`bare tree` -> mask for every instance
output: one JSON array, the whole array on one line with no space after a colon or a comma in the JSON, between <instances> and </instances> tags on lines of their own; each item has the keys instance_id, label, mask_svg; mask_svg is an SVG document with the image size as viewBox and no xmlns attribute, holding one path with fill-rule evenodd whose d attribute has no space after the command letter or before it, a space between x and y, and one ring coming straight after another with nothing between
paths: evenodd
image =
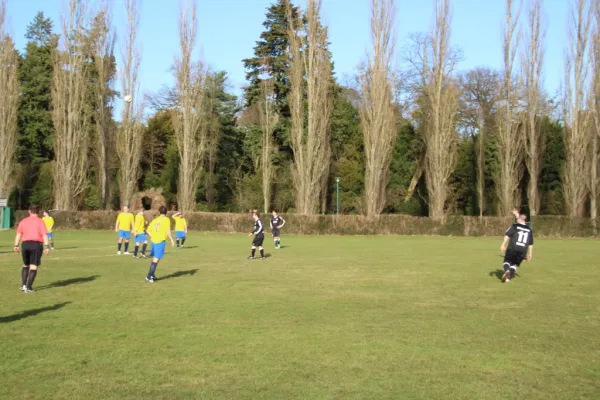
<instances>
[{"instance_id":1,"label":"bare tree","mask_svg":"<svg viewBox=\"0 0 600 400\"><path fill-rule=\"evenodd\" d=\"M0 97L0 197L7 198L10 190L9 181L13 171L14 165L14 154L16 145L18 129L17 128L17 116L20 91L18 77L18 56L12 39L7 33L5 28L6 14L6 0L0 0L0 93L3 93Z\"/></svg>"},{"instance_id":2,"label":"bare tree","mask_svg":"<svg viewBox=\"0 0 600 400\"><path fill-rule=\"evenodd\" d=\"M95 82L96 109L95 122L95 141L93 149L97 164L97 177L100 201L100 207L104 209L108 204L109 179L108 181L109 154L114 148L114 132L112 118L112 107L111 100L114 89L114 61L115 32L112 25L111 16L107 2L102 2L100 11L96 16L93 22L91 36L91 49L97 74Z\"/></svg>"},{"instance_id":3,"label":"bare tree","mask_svg":"<svg viewBox=\"0 0 600 400\"><path fill-rule=\"evenodd\" d=\"M178 189L178 205L180 211L193 211L196 204L196 193L203 167L203 162L207 145L207 120L205 99L206 73L203 63L192 60L197 38L197 10L195 0L184 0L181 5L179 20L180 49L181 53L175 64L177 102L178 106L175 113L174 124L176 141L180 158Z\"/></svg>"},{"instance_id":4,"label":"bare tree","mask_svg":"<svg viewBox=\"0 0 600 400\"><path fill-rule=\"evenodd\" d=\"M595 19L595 28L593 33L592 52L592 57L591 57L593 73L593 94L591 100L593 102L592 111L594 122L594 128L589 130L591 134L590 159L590 217L595 224L598 216L598 194L600 183L598 172L600 156L600 85L600 1L595 1L593 10Z\"/></svg>"},{"instance_id":5,"label":"bare tree","mask_svg":"<svg viewBox=\"0 0 600 400\"><path fill-rule=\"evenodd\" d=\"M365 161L365 184L364 205L366 215L370 217L380 214L383 210L387 202L386 193L389 180L389 169L395 140L397 136L397 110L392 91L393 83L391 64L394 56L395 38L394 34L395 0L372 0L370 21L372 49L360 71L358 78L360 86L360 101L359 110L364 139Z\"/></svg>"},{"instance_id":6,"label":"bare tree","mask_svg":"<svg viewBox=\"0 0 600 400\"><path fill-rule=\"evenodd\" d=\"M589 63L587 58L589 53L588 45L592 14L587 0L574 0L570 11L568 44L566 52L565 67L565 92L563 102L563 118L565 122L565 134L566 162L563 180L564 195L568 215L572 217L580 217L584 215L585 204L589 191L589 143L590 113L586 111L587 102L588 76Z\"/></svg>"},{"instance_id":7,"label":"bare tree","mask_svg":"<svg viewBox=\"0 0 600 400\"><path fill-rule=\"evenodd\" d=\"M526 155L525 160L529 174L528 194L529 206L531 216L536 216L540 210L539 183L539 178L542 166L541 162L544 149L544 142L540 122L539 114L541 110L541 84L544 54L543 43L545 33L542 23L542 0L531 0L527 18L529 32L526 43L525 53L522 58L523 66L522 66L524 86L525 108L523 115L525 120L523 122L526 143L525 148Z\"/></svg>"},{"instance_id":8,"label":"bare tree","mask_svg":"<svg viewBox=\"0 0 600 400\"><path fill-rule=\"evenodd\" d=\"M263 202L263 208L265 213L269 212L271 197L271 187L273 175L273 166L272 159L274 148L273 132L278 121L279 117L276 110L274 87L274 83L272 79L267 78L262 80L261 85L261 99L259 100L260 114L260 123L262 132L261 159L262 180Z\"/></svg>"},{"instance_id":9,"label":"bare tree","mask_svg":"<svg viewBox=\"0 0 600 400\"><path fill-rule=\"evenodd\" d=\"M333 103L331 90L332 84L332 66L328 49L328 31L320 21L321 0L308 0L305 31L302 18L293 18L292 8L288 5L288 25L290 73L291 146L293 151L293 174L297 212L301 214L316 214L321 206L321 196L323 188L323 180L328 174L330 162L330 126Z\"/></svg>"},{"instance_id":10,"label":"bare tree","mask_svg":"<svg viewBox=\"0 0 600 400\"><path fill-rule=\"evenodd\" d=\"M517 6L515 0L506 0L506 15L504 31L503 51L504 61L503 81L500 88L502 105L498 108L497 129L498 138L497 148L499 163L498 175L496 179L496 183L500 215L508 215L520 201L519 183L523 172L522 162L523 156L524 138L519 128L518 114L518 92L513 74L516 55L519 43L518 22L521 9L521 3Z\"/></svg>"},{"instance_id":11,"label":"bare tree","mask_svg":"<svg viewBox=\"0 0 600 400\"><path fill-rule=\"evenodd\" d=\"M481 218L486 208L485 199L485 148L489 132L493 129L494 121L493 113L495 112L496 104L498 100L498 93L499 77L498 73L492 70L484 68L477 68L465 74L461 79L461 84L462 100L464 104L465 110L463 110L463 123L469 124L469 130L476 130L476 140L477 176L476 188L478 199L479 214Z\"/></svg>"},{"instance_id":12,"label":"bare tree","mask_svg":"<svg viewBox=\"0 0 600 400\"><path fill-rule=\"evenodd\" d=\"M61 210L71 210L76 209L78 200L85 188L86 182L88 160L87 156L89 135L89 120L86 110L86 103L89 87L89 70L86 65L86 45L88 44L84 29L87 13L87 2L83 0L69 0L68 8L62 18L62 32L61 43L54 56L52 99L53 106L52 115L54 127L54 142L55 162L53 174L54 178L54 208Z\"/></svg>"},{"instance_id":13,"label":"bare tree","mask_svg":"<svg viewBox=\"0 0 600 400\"><path fill-rule=\"evenodd\" d=\"M139 0L124 0L126 9L127 25L124 44L121 55L122 59L121 84L125 102L122 112L121 126L117 140L117 152L120 164L119 184L121 205L129 204L134 193L141 174L140 159L142 150L143 128L142 122L144 105L139 86L138 75L141 58L137 36L139 28Z\"/></svg>"},{"instance_id":14,"label":"bare tree","mask_svg":"<svg viewBox=\"0 0 600 400\"><path fill-rule=\"evenodd\" d=\"M456 83L452 80L452 75L457 58L457 54L450 48L450 25L451 17L450 0L435 0L435 26L433 32L420 44L419 55L421 97L423 117L421 129L425 145L424 169L429 197L429 214L431 218L441 219L445 218L445 205L449 189L448 179L453 171L455 164L457 137L456 128L459 90Z\"/></svg>"}]
</instances>

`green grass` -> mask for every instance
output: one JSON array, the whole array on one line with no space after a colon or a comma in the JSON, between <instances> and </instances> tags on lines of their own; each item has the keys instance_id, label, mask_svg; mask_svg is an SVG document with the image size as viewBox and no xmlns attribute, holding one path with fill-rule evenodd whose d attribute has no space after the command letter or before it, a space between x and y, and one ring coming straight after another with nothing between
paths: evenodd
<instances>
[{"instance_id":1,"label":"green grass","mask_svg":"<svg viewBox=\"0 0 600 400\"><path fill-rule=\"evenodd\" d=\"M538 239L534 260L521 268L519 277L509 284L501 284L496 275L502 261L498 254L500 238L396 237L284 237L281 251L266 243L270 257L265 261L247 261L249 237L191 233L187 249L170 250L156 272L160 280L153 285L143 282L149 262L115 255L115 234L106 232L56 232L57 251L45 258L35 286L36 293L20 293L20 257L10 253L13 232L0 232L0 399L482 399L599 399L600 395L600 244L598 240Z\"/></svg>"}]
</instances>

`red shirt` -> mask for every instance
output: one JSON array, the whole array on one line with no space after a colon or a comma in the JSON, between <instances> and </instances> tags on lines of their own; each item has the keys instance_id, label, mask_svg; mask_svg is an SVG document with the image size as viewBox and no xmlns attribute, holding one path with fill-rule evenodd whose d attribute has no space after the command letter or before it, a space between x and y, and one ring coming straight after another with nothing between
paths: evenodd
<instances>
[{"instance_id":1,"label":"red shirt","mask_svg":"<svg viewBox=\"0 0 600 400\"><path fill-rule=\"evenodd\" d=\"M47 229L42 219L35 215L32 215L22 220L19 224L17 229L17 233L22 235L21 241L28 241L43 242L43 235L47 235L48 233Z\"/></svg>"}]
</instances>

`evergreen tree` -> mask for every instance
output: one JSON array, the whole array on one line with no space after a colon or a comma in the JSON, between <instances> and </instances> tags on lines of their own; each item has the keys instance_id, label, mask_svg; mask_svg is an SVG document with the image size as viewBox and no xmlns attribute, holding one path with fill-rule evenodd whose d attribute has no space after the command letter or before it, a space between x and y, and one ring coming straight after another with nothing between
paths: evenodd
<instances>
[{"instance_id":1,"label":"evergreen tree","mask_svg":"<svg viewBox=\"0 0 600 400\"><path fill-rule=\"evenodd\" d=\"M277 2L267 9L266 20L262 23L265 28L254 48L254 57L242 60L247 71L246 78L249 83L245 90L246 107L254 104L260 96L260 84L265 65L269 66L269 76L273 79L276 102L280 115L285 118L289 117L289 108L287 104L287 98L290 90L289 73L289 62L286 54L288 47L288 33L287 10L291 5L290 0L277 0ZM299 15L297 7L292 6L292 17L295 18Z\"/></svg>"},{"instance_id":2,"label":"evergreen tree","mask_svg":"<svg viewBox=\"0 0 600 400\"><path fill-rule=\"evenodd\" d=\"M29 40L27 44L24 56L20 61L19 75L22 91L22 96L19 109L18 121L19 131L19 141L17 149L17 160L21 163L31 163L40 164L52 160L53 156L53 149L52 140L53 126L51 114L52 54L58 43L58 36L53 33L53 23L40 11L28 27L25 37Z\"/></svg>"}]
</instances>

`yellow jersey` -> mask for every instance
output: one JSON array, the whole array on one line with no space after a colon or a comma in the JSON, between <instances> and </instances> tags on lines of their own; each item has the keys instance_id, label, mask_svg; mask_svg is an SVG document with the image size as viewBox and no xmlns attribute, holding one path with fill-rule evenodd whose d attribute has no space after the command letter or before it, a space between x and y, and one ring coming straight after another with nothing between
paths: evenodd
<instances>
[{"instance_id":1,"label":"yellow jersey","mask_svg":"<svg viewBox=\"0 0 600 400\"><path fill-rule=\"evenodd\" d=\"M186 229L186 219L182 217L176 216L173 217L173 218L175 222L175 231L185 231Z\"/></svg>"},{"instance_id":2,"label":"yellow jersey","mask_svg":"<svg viewBox=\"0 0 600 400\"><path fill-rule=\"evenodd\" d=\"M48 232L49 233L51 233L53 229L54 224L54 220L53 217L43 217L42 219L45 225Z\"/></svg>"},{"instance_id":3,"label":"yellow jersey","mask_svg":"<svg viewBox=\"0 0 600 400\"><path fill-rule=\"evenodd\" d=\"M171 221L167 216L161 215L160 216L151 221L148 227L147 231L150 235L151 242L157 244L163 242L166 240L171 229Z\"/></svg>"},{"instance_id":4,"label":"yellow jersey","mask_svg":"<svg viewBox=\"0 0 600 400\"><path fill-rule=\"evenodd\" d=\"M145 220L143 215L139 214L135 216L135 221L134 225L135 227L134 229L136 234L141 234L145 232Z\"/></svg>"},{"instance_id":5,"label":"yellow jersey","mask_svg":"<svg viewBox=\"0 0 600 400\"><path fill-rule=\"evenodd\" d=\"M130 231L131 231L132 228L134 223L134 217L132 213L130 213L120 212L117 219L118 228L119 230Z\"/></svg>"}]
</instances>

